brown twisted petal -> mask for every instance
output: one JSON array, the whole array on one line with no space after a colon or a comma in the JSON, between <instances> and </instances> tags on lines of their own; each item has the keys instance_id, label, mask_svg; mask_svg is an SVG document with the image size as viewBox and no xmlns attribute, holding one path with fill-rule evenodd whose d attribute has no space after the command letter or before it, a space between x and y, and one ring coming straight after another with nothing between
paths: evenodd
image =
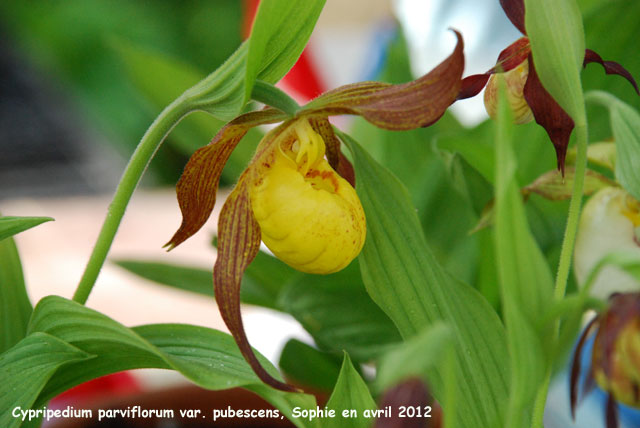
<instances>
[{"instance_id":1,"label":"brown twisted petal","mask_svg":"<svg viewBox=\"0 0 640 428\"><path fill-rule=\"evenodd\" d=\"M300 110L302 115L325 115L350 114L359 115L376 126L392 130L407 130L430 125L439 119L450 105L455 101L460 89L462 73L464 68L463 43L461 34L454 30L457 38L457 45L452 54L429 73L414 81L396 85L379 82L363 82L347 85L328 92L312 101Z\"/></svg>"},{"instance_id":2,"label":"brown twisted petal","mask_svg":"<svg viewBox=\"0 0 640 428\"><path fill-rule=\"evenodd\" d=\"M577 405L578 393L578 383L581 370L581 356L584 345L592 330L598 320L598 317L594 317L587 325L579 339L574 352L573 360L571 365L570 382L570 407L572 420L575 420L575 409Z\"/></svg>"},{"instance_id":3,"label":"brown twisted petal","mask_svg":"<svg viewBox=\"0 0 640 428\"><path fill-rule=\"evenodd\" d=\"M525 14L524 0L500 0L500 3L506 15L516 28L522 33L526 35L525 22L524 16Z\"/></svg>"},{"instance_id":4,"label":"brown twisted petal","mask_svg":"<svg viewBox=\"0 0 640 428\"><path fill-rule=\"evenodd\" d=\"M496 65L486 72L482 74L471 75L462 80L461 88L456 100L461 100L475 96L480 93L487 83L491 75L496 73L507 72L515 68L528 58L530 51L530 45L527 37L522 37L505 48L499 55Z\"/></svg>"},{"instance_id":5,"label":"brown twisted petal","mask_svg":"<svg viewBox=\"0 0 640 428\"><path fill-rule=\"evenodd\" d=\"M260 379L267 384L275 388L285 391L297 391L296 388L276 379L264 369L254 353L249 343L244 329L240 311L240 289L242 277L247 267L255 257L259 251L261 239L261 231L251 209L247 181L252 171L248 169L241 177L239 182L227 199L221 211L218 226L218 254L213 273L215 296L222 317L235 340L242 354Z\"/></svg>"},{"instance_id":6,"label":"brown twisted petal","mask_svg":"<svg viewBox=\"0 0 640 428\"><path fill-rule=\"evenodd\" d=\"M619 426L618 419L617 404L615 399L610 392L607 396L607 402L606 400L605 410L606 428L618 428Z\"/></svg>"},{"instance_id":7,"label":"brown twisted petal","mask_svg":"<svg viewBox=\"0 0 640 428\"><path fill-rule=\"evenodd\" d=\"M635 80L628 70L618 63L613 61L605 61L594 51L586 48L585 52L585 56L583 64L583 67L586 67L586 65L593 62L601 64L605 70L606 74L615 74L623 77L632 84L637 94L640 95L640 91L637 84Z\"/></svg>"},{"instance_id":8,"label":"brown twisted petal","mask_svg":"<svg viewBox=\"0 0 640 428\"><path fill-rule=\"evenodd\" d=\"M556 151L558 167L564 175L565 158L570 136L574 126L574 121L557 103L545 89L539 79L534 65L532 56L529 54L529 75L523 91L525 99L532 111L534 115L536 122L545 129L554 146Z\"/></svg>"},{"instance_id":9,"label":"brown twisted petal","mask_svg":"<svg viewBox=\"0 0 640 428\"><path fill-rule=\"evenodd\" d=\"M278 110L270 108L261 111L248 113L238 117L223 127L208 145L200 148L190 158L176 187L178 201L183 219L180 227L165 246L170 250L174 248L197 232L206 222L214 208L217 190L222 171L231 153L250 128L258 125L278 122L287 118L286 114Z\"/></svg>"},{"instance_id":10,"label":"brown twisted petal","mask_svg":"<svg viewBox=\"0 0 640 428\"><path fill-rule=\"evenodd\" d=\"M310 117L308 120L312 127L322 138L325 143L327 159L332 168L353 187L355 188L355 173L351 163L342 153L340 149L340 142L333 130L332 126L326 117Z\"/></svg>"}]
</instances>

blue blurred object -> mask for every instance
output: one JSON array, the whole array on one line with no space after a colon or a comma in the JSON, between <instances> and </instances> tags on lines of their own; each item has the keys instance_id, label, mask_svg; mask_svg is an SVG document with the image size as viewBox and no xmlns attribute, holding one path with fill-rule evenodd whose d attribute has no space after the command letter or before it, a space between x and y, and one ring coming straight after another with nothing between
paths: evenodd
<instances>
[{"instance_id":1,"label":"blue blurred object","mask_svg":"<svg viewBox=\"0 0 640 428\"><path fill-rule=\"evenodd\" d=\"M605 428L605 406L608 394L597 386L585 398L579 395L575 422L571 421L569 398L569 380L570 366L564 371L558 375L552 384L547 401L544 420L546 428ZM620 428L640 428L640 410L618 404ZM581 362L582 367L579 384L579 392L591 366L591 357L595 335L592 335L585 343L582 351Z\"/></svg>"}]
</instances>

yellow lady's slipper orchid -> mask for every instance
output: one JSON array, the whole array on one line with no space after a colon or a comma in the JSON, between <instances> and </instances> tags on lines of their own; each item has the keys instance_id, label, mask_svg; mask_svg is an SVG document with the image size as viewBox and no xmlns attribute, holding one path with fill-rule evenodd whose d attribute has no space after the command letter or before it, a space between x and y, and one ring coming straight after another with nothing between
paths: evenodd
<instances>
[{"instance_id":1,"label":"yellow lady's slipper orchid","mask_svg":"<svg viewBox=\"0 0 640 428\"><path fill-rule=\"evenodd\" d=\"M297 137L295 140L280 139L274 142L273 150L256 170L256 178L249 190L252 210L262 232L262 240L278 258L298 270L309 273L324 274L338 271L347 266L359 253L364 243L366 232L366 223L363 209L353 187L333 170L325 158L325 144L321 136L314 131L306 119L301 119L292 126Z\"/></svg>"},{"instance_id":2,"label":"yellow lady's slipper orchid","mask_svg":"<svg viewBox=\"0 0 640 428\"><path fill-rule=\"evenodd\" d=\"M197 232L206 222L214 208L220 176L230 155L249 129L260 125L282 123L265 135L252 159L223 205L218 222L218 253L213 272L214 293L222 316L243 355L259 378L267 384L284 391L297 390L266 371L252 350L243 327L240 306L240 288L244 272L256 256L263 241L278 258L298 270L311 273L331 273L346 267L360 252L365 241L366 223L363 209L354 189L355 177L353 167L340 150L340 142L327 117L340 114L358 115L378 127L390 130L408 130L431 125L439 119L459 95L464 64L462 35L455 33L458 42L451 55L429 73L414 81L396 85L380 82L361 82L343 86L319 96L306 105L288 112L272 107L240 115L220 129L209 145L199 148L191 157L176 187L178 201L183 217L181 225L166 246L171 250Z\"/></svg>"}]
</instances>

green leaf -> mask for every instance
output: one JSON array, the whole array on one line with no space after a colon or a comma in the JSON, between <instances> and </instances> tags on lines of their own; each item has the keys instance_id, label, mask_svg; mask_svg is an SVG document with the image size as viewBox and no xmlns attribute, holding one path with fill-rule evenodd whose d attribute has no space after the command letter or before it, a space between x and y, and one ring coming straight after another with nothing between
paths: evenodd
<instances>
[{"instance_id":1,"label":"green leaf","mask_svg":"<svg viewBox=\"0 0 640 428\"><path fill-rule=\"evenodd\" d=\"M359 361L369 361L402 340L397 329L388 317L371 299L364 288L357 263L352 263L349 267L338 273L324 276L312 275L304 275L284 288L279 301L282 309L296 318L311 335L321 349L337 352L346 351Z\"/></svg>"},{"instance_id":2,"label":"green leaf","mask_svg":"<svg viewBox=\"0 0 640 428\"><path fill-rule=\"evenodd\" d=\"M525 25L530 42L536 70L544 87L554 99L573 119L578 127L586 124L586 116L580 76L585 52L584 32L581 14L575 0L524 0L525 8Z\"/></svg>"},{"instance_id":3,"label":"green leaf","mask_svg":"<svg viewBox=\"0 0 640 428\"><path fill-rule=\"evenodd\" d=\"M256 78L272 83L278 80L293 66L305 47L321 11L325 4L325 0L310 0L302 2L292 2L288 0L273 0L260 3L255 19L249 41L245 78L244 98L245 102L249 100Z\"/></svg>"},{"instance_id":4,"label":"green leaf","mask_svg":"<svg viewBox=\"0 0 640 428\"><path fill-rule=\"evenodd\" d=\"M10 348L25 337L28 322L32 312L32 307L27 294L19 254L13 239L7 238L0 241L0 353Z\"/></svg>"},{"instance_id":5,"label":"green leaf","mask_svg":"<svg viewBox=\"0 0 640 428\"><path fill-rule=\"evenodd\" d=\"M291 339L286 344L282 351L279 362L279 366L287 378L294 383L303 387L307 387L324 392L331 392L338 378L341 365L341 359L333 354L321 351L313 347L295 339Z\"/></svg>"},{"instance_id":6,"label":"green leaf","mask_svg":"<svg viewBox=\"0 0 640 428\"><path fill-rule=\"evenodd\" d=\"M324 420L322 425L328 428L347 428L351 427L356 428L367 428L371 426L371 419L365 416L365 410L369 411L377 409L377 405L371 396L369 389L360 375L353 366L347 353L345 351L343 365L338 379L332 394L326 406L327 408L335 410L335 417ZM346 417L342 414L346 411Z\"/></svg>"},{"instance_id":7,"label":"green leaf","mask_svg":"<svg viewBox=\"0 0 640 428\"><path fill-rule=\"evenodd\" d=\"M197 385L214 390L226 389L240 386L252 390L279 409L289 418L293 407L299 406L305 408L315 407L315 400L308 395L278 391L268 387L259 380L238 350L232 337L227 334L203 327L175 324L147 325L129 329L104 315L76 303L57 296L50 296L41 300L35 309L29 326L30 335L37 332L46 333L66 342L95 357L91 360L68 364L60 368L48 382L36 400L36 407L43 404L57 394L73 386L94 378L119 371L140 368L157 368L177 370ZM279 377L276 368L260 355L256 353L262 365L274 376ZM294 424L301 427L312 426L302 419L293 419Z\"/></svg>"},{"instance_id":8,"label":"green leaf","mask_svg":"<svg viewBox=\"0 0 640 428\"><path fill-rule=\"evenodd\" d=\"M22 421L20 417L16 418L11 415L16 407L25 410L31 409L39 393L57 369L66 364L73 363L84 363L93 356L55 337L42 333L35 333L23 339L13 347L0 356L0 377L2 381L0 385L0 426L8 428L19 427Z\"/></svg>"},{"instance_id":9,"label":"green leaf","mask_svg":"<svg viewBox=\"0 0 640 428\"><path fill-rule=\"evenodd\" d=\"M611 126L616 146L617 155L617 159L615 167L616 179L623 185L621 186L637 199L640 200L640 115L637 111L627 104L621 101L612 95L601 91L593 91L588 94L587 99L595 101L603 105L609 109L610 113Z\"/></svg>"},{"instance_id":10,"label":"green leaf","mask_svg":"<svg viewBox=\"0 0 640 428\"><path fill-rule=\"evenodd\" d=\"M625 189L638 200L640 200L640 116L637 111L626 104L619 102L614 109L611 110L611 125L617 149L616 177Z\"/></svg>"},{"instance_id":11,"label":"green leaf","mask_svg":"<svg viewBox=\"0 0 640 428\"><path fill-rule=\"evenodd\" d=\"M553 279L546 260L537 245L529 229L519 186L516 179L517 164L512 146L512 122L504 94L504 85L501 83L496 134L495 240L498 270L511 360L511 384L509 400L509 409L506 425L514 428L528 426L526 406L534 402L533 398L544 378L546 370L541 341L546 332L535 329L535 323L539 316L550 306L552 297Z\"/></svg>"},{"instance_id":12,"label":"green leaf","mask_svg":"<svg viewBox=\"0 0 640 428\"><path fill-rule=\"evenodd\" d=\"M143 47L135 45L123 39L114 37L110 40L110 44L125 65L125 69L133 84L150 103L154 112L158 111L171 102L186 90L204 78L206 74L192 66L177 59ZM182 120L172 132L167 142L182 153L189 156L199 148L209 142L225 122L202 112L195 112ZM255 128L247 133L242 142L230 156L223 171L223 178L234 182L245 168L257 145L262 136L261 132Z\"/></svg>"},{"instance_id":13,"label":"green leaf","mask_svg":"<svg viewBox=\"0 0 640 428\"><path fill-rule=\"evenodd\" d=\"M421 377L425 382L429 383L429 375L441 362L441 358L446 354L446 350L451 346L452 340L451 330L443 323L436 322L405 342L405 343L390 351L381 358L378 364L376 383L376 391L383 391L410 377ZM416 358L417 354L421 357Z\"/></svg>"},{"instance_id":14,"label":"green leaf","mask_svg":"<svg viewBox=\"0 0 640 428\"><path fill-rule=\"evenodd\" d=\"M242 302L279 310L277 301L281 288L299 273L295 271L274 257L260 251L245 273L241 289ZM170 287L192 292L209 297L214 297L212 273L211 269L204 269L187 266L150 261L130 260L121 260L114 262L119 266L141 277Z\"/></svg>"},{"instance_id":15,"label":"green leaf","mask_svg":"<svg viewBox=\"0 0 640 428\"><path fill-rule=\"evenodd\" d=\"M22 217L4 216L0 216L0 241L14 235L48 221L53 221L53 219L49 217Z\"/></svg>"},{"instance_id":16,"label":"green leaf","mask_svg":"<svg viewBox=\"0 0 640 428\"><path fill-rule=\"evenodd\" d=\"M406 340L437 321L443 321L451 327L456 359L456 369L461 379L459 399L455 409L456 418L463 427L491 426L498 422L506 401L508 379L506 345L504 329L496 313L476 290L451 276L436 262L426 241L406 189L394 176L376 162L349 136L339 133L341 138L351 149L357 174L357 191L367 216L367 238L359 260L364 283L373 300L388 314ZM445 390L442 371L438 369L430 379L430 385L437 400L444 400Z\"/></svg>"}]
</instances>

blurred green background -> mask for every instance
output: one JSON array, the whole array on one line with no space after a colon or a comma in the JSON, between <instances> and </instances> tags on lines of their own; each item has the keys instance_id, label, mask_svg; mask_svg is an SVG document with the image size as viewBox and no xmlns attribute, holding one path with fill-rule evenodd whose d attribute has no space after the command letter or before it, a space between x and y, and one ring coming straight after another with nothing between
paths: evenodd
<instances>
[{"instance_id":1,"label":"blurred green background","mask_svg":"<svg viewBox=\"0 0 640 428\"><path fill-rule=\"evenodd\" d=\"M88 127L104 137L123 159L127 159L147 127L163 106L202 76L213 70L227 58L242 41L243 2L235 0L193 1L168 0L152 1L104 0L63 0L58 1L37 0L0 2L0 39L4 40L1 48L15 61L4 66L33 69L37 86L50 87L78 114L72 114L70 121L87 121L71 125ZM174 184L187 158L188 152L179 142L180 138L173 135L160 151L152 166L152 178L157 183ZM132 62L155 64L143 59L149 53L157 61L167 60L182 71L183 76L166 75L168 70L148 67L143 70L132 70ZM136 80L140 78L145 73L150 81L164 76L167 84L155 87L154 93L142 91ZM190 148L206 144L219 124L211 120L211 129L198 133ZM53 99L48 109L63 108ZM11 112L8 107L2 112L5 116ZM23 140L12 144L27 144ZM4 79L3 85L11 84Z\"/></svg>"}]
</instances>

